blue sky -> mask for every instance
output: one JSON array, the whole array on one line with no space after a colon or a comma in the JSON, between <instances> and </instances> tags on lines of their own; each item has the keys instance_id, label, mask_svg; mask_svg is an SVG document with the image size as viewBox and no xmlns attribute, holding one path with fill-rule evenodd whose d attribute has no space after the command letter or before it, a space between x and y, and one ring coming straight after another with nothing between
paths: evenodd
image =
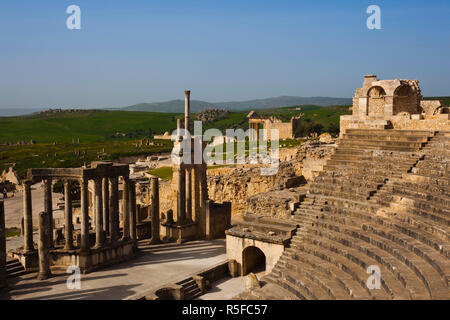
<instances>
[{"instance_id":1,"label":"blue sky","mask_svg":"<svg viewBox=\"0 0 450 320\"><path fill-rule=\"evenodd\" d=\"M351 97L357 87L361 86L363 74L374 73L383 79L404 78L420 80L423 95L450 95L450 0L408 1L377 1L225 0L131 0L127 1L99 0L39 0L0 0L0 108L28 108L59 106L76 107L112 107L182 98L184 88L192 89L192 98L212 101L242 100L284 95ZM71 3L81 7L81 30L67 30L66 25L66 9ZM372 4L380 5L382 15L382 30L367 30L367 7Z\"/></svg>"}]
</instances>

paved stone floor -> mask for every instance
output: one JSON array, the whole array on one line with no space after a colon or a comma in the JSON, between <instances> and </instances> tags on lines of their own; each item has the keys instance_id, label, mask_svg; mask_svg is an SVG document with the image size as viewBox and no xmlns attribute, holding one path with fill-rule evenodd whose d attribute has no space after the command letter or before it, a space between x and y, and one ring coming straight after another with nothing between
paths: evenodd
<instances>
[{"instance_id":1,"label":"paved stone floor","mask_svg":"<svg viewBox=\"0 0 450 320\"><path fill-rule=\"evenodd\" d=\"M213 282L211 289L205 294L197 298L197 300L229 300L240 293L245 291L245 277L238 277L234 278L230 277L227 277L214 283Z\"/></svg>"},{"instance_id":2,"label":"paved stone floor","mask_svg":"<svg viewBox=\"0 0 450 320\"><path fill-rule=\"evenodd\" d=\"M5 213L5 223L7 228L11 228L13 227L20 228L20 222L23 215L23 191L19 191L14 194L14 197L9 197L6 199L4 199ZM43 188L41 182L36 184L32 185L32 199L33 221L34 226L36 229L38 218L38 213L44 211L44 193ZM54 211L53 214L55 219L59 219L63 217L63 210L56 210L58 202L62 202L58 199L63 196L62 194L52 193L52 198Z\"/></svg>"},{"instance_id":3,"label":"paved stone floor","mask_svg":"<svg viewBox=\"0 0 450 320\"><path fill-rule=\"evenodd\" d=\"M209 241L195 241L179 245L171 243L151 246L145 245L140 246L141 252L136 259L81 276L81 289L68 290L67 285L68 274L60 274L44 281L36 281L36 274L30 274L14 279L9 280L10 291L0 295L1 299L79 299L91 300L120 299L131 299L136 295L159 287L165 284L180 281L202 270L226 260L225 247L225 239Z\"/></svg>"}]
</instances>

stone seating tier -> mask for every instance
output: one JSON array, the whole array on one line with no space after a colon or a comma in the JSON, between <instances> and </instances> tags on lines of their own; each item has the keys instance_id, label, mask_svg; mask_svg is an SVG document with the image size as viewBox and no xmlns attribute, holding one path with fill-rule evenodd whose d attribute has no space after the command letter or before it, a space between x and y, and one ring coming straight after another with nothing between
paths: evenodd
<instances>
[{"instance_id":1,"label":"stone seating tier","mask_svg":"<svg viewBox=\"0 0 450 320\"><path fill-rule=\"evenodd\" d=\"M263 280L278 288L279 292L287 292L299 299L449 299L450 259L449 231L450 195L448 160L448 152L450 144L450 133L446 132L348 129L339 143L335 153L324 167L324 171L311 183L307 196L295 212L292 220L300 226L283 254L271 272ZM381 272L381 288L372 290L367 287L366 282L368 278L367 267L377 265ZM264 297L264 290L260 290L258 297Z\"/></svg>"}]
</instances>

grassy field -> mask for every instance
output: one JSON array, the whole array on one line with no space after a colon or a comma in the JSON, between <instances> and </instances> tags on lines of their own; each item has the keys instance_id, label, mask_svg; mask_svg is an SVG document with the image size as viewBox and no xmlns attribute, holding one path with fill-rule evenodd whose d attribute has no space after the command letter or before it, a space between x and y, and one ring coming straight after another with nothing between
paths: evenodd
<instances>
[{"instance_id":1,"label":"grassy field","mask_svg":"<svg viewBox=\"0 0 450 320\"><path fill-rule=\"evenodd\" d=\"M155 169L149 171L149 174L156 176L162 179L163 180L168 180L172 178L173 174L173 172L172 167L166 166L168 167L162 167Z\"/></svg>"},{"instance_id":2,"label":"grassy field","mask_svg":"<svg viewBox=\"0 0 450 320\"><path fill-rule=\"evenodd\" d=\"M150 129L153 134L161 134L167 131L172 132L176 127L176 119L182 117L182 114L126 111L105 111L85 110L87 111L47 113L16 117L0 117L0 171L14 164L16 169L21 177L25 176L27 168L52 167L76 167L98 160L114 160L124 157L146 155L172 151L172 141L156 141L155 145L135 147L139 140L147 137ZM340 114L348 114L348 107L334 107L302 106L300 111L293 107L280 108L258 111L259 115L266 116L274 115L285 121L303 112L305 124L310 123L322 123L325 131L330 122L338 126ZM230 112L225 119L209 122L203 124L203 129L216 128L223 132L229 128L237 128L248 129L247 111L243 112ZM16 145L20 140L28 144L32 139L37 144ZM290 145L296 142L286 142Z\"/></svg>"},{"instance_id":3,"label":"grassy field","mask_svg":"<svg viewBox=\"0 0 450 320\"><path fill-rule=\"evenodd\" d=\"M55 145L51 144L42 144L19 146L0 146L0 171L14 164L17 171L21 177L24 177L28 168L65 167L65 168L82 166L83 164L101 160L115 160L123 157L145 155L172 151L172 141L156 141L160 145L136 147L136 141L132 140L125 141L103 141L80 144L59 144Z\"/></svg>"},{"instance_id":4,"label":"grassy field","mask_svg":"<svg viewBox=\"0 0 450 320\"><path fill-rule=\"evenodd\" d=\"M89 111L73 112L75 113L64 112L53 114L32 115L17 117L0 117L0 143L11 142L15 143L22 140L28 142L33 139L39 143L52 143L56 141L60 143L71 143L74 138L76 142L79 138L81 143L87 143L117 139L112 137L116 132L128 134L130 137L139 138L147 136L149 127L153 133L162 133L176 129L176 117L182 114L115 111Z\"/></svg>"}]
</instances>

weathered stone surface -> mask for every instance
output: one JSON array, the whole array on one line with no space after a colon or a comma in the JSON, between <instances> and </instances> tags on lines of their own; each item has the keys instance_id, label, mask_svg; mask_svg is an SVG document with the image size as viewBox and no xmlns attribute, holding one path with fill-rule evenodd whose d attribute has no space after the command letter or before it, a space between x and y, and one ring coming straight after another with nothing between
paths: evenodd
<instances>
[{"instance_id":1,"label":"weathered stone surface","mask_svg":"<svg viewBox=\"0 0 450 320\"><path fill-rule=\"evenodd\" d=\"M254 273L249 273L246 277L246 289L256 289L261 287L261 285L257 277Z\"/></svg>"}]
</instances>

